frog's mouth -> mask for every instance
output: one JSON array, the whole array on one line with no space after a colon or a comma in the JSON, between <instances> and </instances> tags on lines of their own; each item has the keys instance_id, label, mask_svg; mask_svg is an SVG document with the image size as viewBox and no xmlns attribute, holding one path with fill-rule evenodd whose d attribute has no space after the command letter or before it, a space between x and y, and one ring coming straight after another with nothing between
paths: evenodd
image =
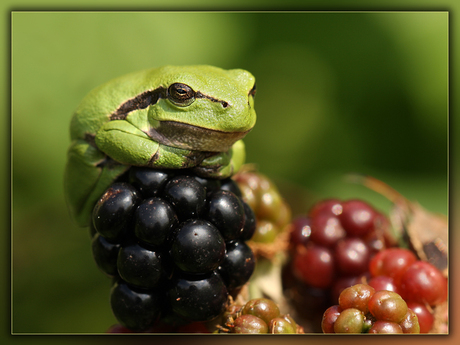
<instances>
[{"instance_id":1,"label":"frog's mouth","mask_svg":"<svg viewBox=\"0 0 460 345\"><path fill-rule=\"evenodd\" d=\"M152 139L161 144L174 147L191 150L215 152L227 152L235 142L245 136L251 129L243 132L227 132L215 130L172 121L160 121L158 126L155 128L151 128L147 133Z\"/></svg>"}]
</instances>

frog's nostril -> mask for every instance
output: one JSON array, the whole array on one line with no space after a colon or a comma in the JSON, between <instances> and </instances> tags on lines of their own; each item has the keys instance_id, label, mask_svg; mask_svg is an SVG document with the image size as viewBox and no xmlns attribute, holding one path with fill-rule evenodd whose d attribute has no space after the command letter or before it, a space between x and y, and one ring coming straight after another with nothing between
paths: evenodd
<instances>
[{"instance_id":1,"label":"frog's nostril","mask_svg":"<svg viewBox=\"0 0 460 345\"><path fill-rule=\"evenodd\" d=\"M225 108L229 107L229 104L228 103L223 101L222 103L221 101L221 103L224 109Z\"/></svg>"}]
</instances>

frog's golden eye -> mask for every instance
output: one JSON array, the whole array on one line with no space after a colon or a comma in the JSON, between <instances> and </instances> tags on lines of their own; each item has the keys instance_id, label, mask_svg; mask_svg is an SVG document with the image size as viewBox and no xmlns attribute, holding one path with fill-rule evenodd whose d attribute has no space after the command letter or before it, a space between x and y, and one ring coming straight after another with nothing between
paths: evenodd
<instances>
[{"instance_id":1,"label":"frog's golden eye","mask_svg":"<svg viewBox=\"0 0 460 345\"><path fill-rule=\"evenodd\" d=\"M186 107L193 103L195 99L195 92L192 88L185 84L181 83L175 83L170 85L168 89L168 99L174 104L181 107Z\"/></svg>"}]
</instances>

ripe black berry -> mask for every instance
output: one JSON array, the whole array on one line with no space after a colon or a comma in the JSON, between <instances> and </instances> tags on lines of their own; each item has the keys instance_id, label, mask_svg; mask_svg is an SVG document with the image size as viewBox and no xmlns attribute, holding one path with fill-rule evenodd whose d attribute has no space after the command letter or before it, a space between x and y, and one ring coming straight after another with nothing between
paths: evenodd
<instances>
[{"instance_id":1,"label":"ripe black berry","mask_svg":"<svg viewBox=\"0 0 460 345\"><path fill-rule=\"evenodd\" d=\"M136 208L134 221L135 223L134 232L137 238L148 244L159 246L163 246L173 230L179 223L177 215L171 205L163 199L157 197L153 197L145 200Z\"/></svg>"},{"instance_id":2,"label":"ripe black berry","mask_svg":"<svg viewBox=\"0 0 460 345\"><path fill-rule=\"evenodd\" d=\"M253 211L247 203L243 202L244 212L245 216L243 230L241 234L240 239L246 241L251 239L256 231L257 225L256 217Z\"/></svg>"},{"instance_id":3,"label":"ripe black berry","mask_svg":"<svg viewBox=\"0 0 460 345\"><path fill-rule=\"evenodd\" d=\"M164 195L167 201L173 205L180 220L186 220L190 218L196 218L201 216L205 208L206 198L206 189L202 184L192 177L183 175L171 178L166 185L164 191Z\"/></svg>"},{"instance_id":4,"label":"ripe black berry","mask_svg":"<svg viewBox=\"0 0 460 345\"><path fill-rule=\"evenodd\" d=\"M196 176L192 176L205 187L207 197L217 191L221 188L221 181L217 179L208 178L204 178Z\"/></svg>"},{"instance_id":5,"label":"ripe black berry","mask_svg":"<svg viewBox=\"0 0 460 345\"><path fill-rule=\"evenodd\" d=\"M200 275L177 277L172 282L172 286L169 290L169 299L171 308L174 312L186 319L193 321L208 321L213 319L220 315L224 310L228 295L226 287L221 278L216 273L211 273L206 275Z\"/></svg>"},{"instance_id":6,"label":"ripe black berry","mask_svg":"<svg viewBox=\"0 0 460 345\"><path fill-rule=\"evenodd\" d=\"M213 194L212 198L209 202L209 209L207 219L213 223L219 230L222 234L226 241L233 240L241 236L243 230L245 217L245 213L242 201L234 194L231 192L222 190Z\"/></svg>"},{"instance_id":7,"label":"ripe black berry","mask_svg":"<svg viewBox=\"0 0 460 345\"><path fill-rule=\"evenodd\" d=\"M137 191L130 185L126 183L116 183L109 187L108 189L96 204L94 208L92 217L94 226L97 232L104 236L108 241L116 242L126 235L129 230L129 224L131 220L134 209L139 199Z\"/></svg>"},{"instance_id":8,"label":"ripe black berry","mask_svg":"<svg viewBox=\"0 0 460 345\"><path fill-rule=\"evenodd\" d=\"M144 288L152 288L157 286L160 282L164 274L161 257L159 252L147 249L136 243L123 246L119 251L117 263L118 271L121 278L132 285Z\"/></svg>"},{"instance_id":9,"label":"ripe black berry","mask_svg":"<svg viewBox=\"0 0 460 345\"><path fill-rule=\"evenodd\" d=\"M233 179L229 178L224 180L223 179L220 189L223 190L229 191L236 195L237 197L241 198L242 196L240 189L237 184Z\"/></svg>"},{"instance_id":10,"label":"ripe black berry","mask_svg":"<svg viewBox=\"0 0 460 345\"><path fill-rule=\"evenodd\" d=\"M155 196L159 194L166 183L168 179L168 174L164 171L141 167L132 167L129 172L129 182L136 188L137 188L144 198Z\"/></svg>"},{"instance_id":11,"label":"ripe black berry","mask_svg":"<svg viewBox=\"0 0 460 345\"><path fill-rule=\"evenodd\" d=\"M117 261L118 253L120 248L120 244L114 244L107 241L104 237L99 234L95 234L92 241L92 251L93 257L98 267L105 273L111 276L117 275Z\"/></svg>"},{"instance_id":12,"label":"ripe black berry","mask_svg":"<svg viewBox=\"0 0 460 345\"><path fill-rule=\"evenodd\" d=\"M174 234L172 239L171 250L171 256L175 264L183 271L191 273L207 273L217 268L224 258L225 254L225 242L218 229L210 223L204 220L191 220L181 224Z\"/></svg>"},{"instance_id":13,"label":"ripe black berry","mask_svg":"<svg viewBox=\"0 0 460 345\"><path fill-rule=\"evenodd\" d=\"M246 243L242 241L233 241L226 244L226 252L225 257L219 269L219 272L226 284L228 289L231 290L241 287L250 279L255 267L255 259L252 251Z\"/></svg>"},{"instance_id":14,"label":"ripe black berry","mask_svg":"<svg viewBox=\"0 0 460 345\"><path fill-rule=\"evenodd\" d=\"M143 331L151 327L159 318L162 312L163 295L154 290L143 290L130 287L123 281L118 281L112 288L110 297L112 310L115 316L120 323L127 328L134 331Z\"/></svg>"}]
</instances>

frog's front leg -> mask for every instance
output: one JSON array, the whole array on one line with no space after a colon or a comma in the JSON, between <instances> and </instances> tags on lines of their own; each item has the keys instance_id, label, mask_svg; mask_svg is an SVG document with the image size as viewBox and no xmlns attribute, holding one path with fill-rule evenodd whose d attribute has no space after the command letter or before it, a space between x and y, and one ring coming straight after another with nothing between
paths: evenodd
<instances>
[{"instance_id":1,"label":"frog's front leg","mask_svg":"<svg viewBox=\"0 0 460 345\"><path fill-rule=\"evenodd\" d=\"M90 222L90 216L94 205L97 200L115 179L126 171L130 167L117 163L109 158L95 146L91 139L78 139L73 142L69 148L68 153L68 161L65 169L64 182L65 193L71 213L80 226L88 226Z\"/></svg>"},{"instance_id":2,"label":"frog's front leg","mask_svg":"<svg viewBox=\"0 0 460 345\"><path fill-rule=\"evenodd\" d=\"M98 148L113 159L122 164L133 166L143 166L164 169L177 169L194 167L200 164L210 154L203 152L172 147L160 144L135 126L124 120L115 120L104 124L95 136L95 142Z\"/></svg>"},{"instance_id":3,"label":"frog's front leg","mask_svg":"<svg viewBox=\"0 0 460 345\"><path fill-rule=\"evenodd\" d=\"M108 156L120 163L125 165L148 166L150 162L158 151L160 144L154 141L145 133L127 121L123 120L114 120L104 124L97 132L94 139L97 147Z\"/></svg>"},{"instance_id":4,"label":"frog's front leg","mask_svg":"<svg viewBox=\"0 0 460 345\"><path fill-rule=\"evenodd\" d=\"M223 179L231 176L238 171L245 161L245 148L243 140L238 140L231 148L229 151L216 154L210 157L203 160L200 165L193 169L200 176L216 178Z\"/></svg>"}]
</instances>

